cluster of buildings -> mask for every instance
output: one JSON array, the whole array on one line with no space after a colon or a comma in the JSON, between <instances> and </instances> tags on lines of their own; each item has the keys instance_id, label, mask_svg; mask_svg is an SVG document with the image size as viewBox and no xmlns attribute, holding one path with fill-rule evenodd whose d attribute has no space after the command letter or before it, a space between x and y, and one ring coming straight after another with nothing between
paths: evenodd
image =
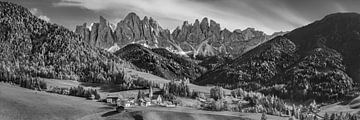
<instances>
[{"instance_id":1,"label":"cluster of buildings","mask_svg":"<svg viewBox=\"0 0 360 120\"><path fill-rule=\"evenodd\" d=\"M152 93L152 89L150 88L149 96L135 99L136 98L124 98L116 96L107 96L106 101L109 104L118 106L122 106L126 108L127 107L144 106L144 107L153 106L171 107L176 107L172 102L168 101L164 101L162 96L160 95L153 95Z\"/></svg>"}]
</instances>

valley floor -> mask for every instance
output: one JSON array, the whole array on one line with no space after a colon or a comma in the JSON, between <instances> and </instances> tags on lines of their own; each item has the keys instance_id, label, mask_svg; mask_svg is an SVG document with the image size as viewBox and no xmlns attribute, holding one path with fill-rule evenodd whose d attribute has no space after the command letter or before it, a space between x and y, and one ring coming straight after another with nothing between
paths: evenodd
<instances>
[{"instance_id":1,"label":"valley floor","mask_svg":"<svg viewBox=\"0 0 360 120\"><path fill-rule=\"evenodd\" d=\"M222 111L224 112L218 112L199 110L194 108L184 107L169 108L161 107L139 107L129 108L123 113L117 113L114 108L102 103L85 99L83 98L61 95L40 91L36 91L23 88L5 83L0 83L0 120L49 120L47 119L58 120L67 119L71 120L75 119L84 120L151 120L155 119L160 120L235 120L246 120L251 119L256 120L260 120L262 114L256 113L245 113ZM75 87L79 85L87 88L98 89L102 98L104 98L110 94L119 94L128 97L136 97L138 90L120 91L116 90L117 86L113 86L94 84L89 84L68 80L44 79L48 86L57 87ZM360 109L359 108L360 98L356 98L352 104L348 105L334 104L322 107L321 116L325 113L344 112L349 112L359 114ZM168 80L149 74L137 71L127 70L128 73L134 75L159 83L165 83L169 82ZM206 86L199 86L190 84L191 89L209 94L211 87ZM197 101L193 99L181 98L185 106L193 104L196 104ZM288 117L282 117L267 115L268 120L288 120ZM230 94L230 90L226 90L226 94Z\"/></svg>"},{"instance_id":2,"label":"valley floor","mask_svg":"<svg viewBox=\"0 0 360 120\"><path fill-rule=\"evenodd\" d=\"M23 88L5 83L0 83L0 120L7 120L60 120L67 119L72 120L76 119L83 120L139 120L140 118L143 120L153 120L153 118L160 120L184 120L182 119L191 120L249 120L253 119L256 120L260 119L261 114L240 113L234 112L217 112L198 110L192 108L182 107L173 108L153 107L140 107L130 108L124 113L119 113L115 112L113 107L110 107L105 104L96 101L86 100L82 98L49 93L41 91L36 91ZM284 118L273 116L269 116L269 119L277 120L282 119L287 120Z\"/></svg>"}]
</instances>

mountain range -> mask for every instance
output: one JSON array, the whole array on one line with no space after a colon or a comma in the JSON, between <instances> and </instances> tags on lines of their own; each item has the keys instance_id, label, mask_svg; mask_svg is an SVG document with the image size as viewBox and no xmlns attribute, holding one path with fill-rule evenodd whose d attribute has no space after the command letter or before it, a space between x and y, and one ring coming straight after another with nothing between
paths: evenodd
<instances>
[{"instance_id":1,"label":"mountain range","mask_svg":"<svg viewBox=\"0 0 360 120\"><path fill-rule=\"evenodd\" d=\"M85 23L82 25L76 26L76 33L79 33L86 42L93 46L112 51L117 50L129 44L134 43L142 44L151 48L166 48L170 50L176 51L179 53L188 53L188 55L199 56L207 56L224 55L228 54L238 56L264 42L277 36L285 34L287 32L278 32L271 35L266 35L264 32L258 31L253 28L248 28L244 30L237 29L232 32L226 29L221 29L220 25L211 19L209 23L208 18L204 18L200 21L196 20L192 25L185 21L182 26L177 28L171 32L167 29L163 29L152 17L149 18L146 16L142 19L134 13L130 13L114 27L112 24L108 23L106 19L100 16L100 23L93 23L89 26Z\"/></svg>"}]
</instances>

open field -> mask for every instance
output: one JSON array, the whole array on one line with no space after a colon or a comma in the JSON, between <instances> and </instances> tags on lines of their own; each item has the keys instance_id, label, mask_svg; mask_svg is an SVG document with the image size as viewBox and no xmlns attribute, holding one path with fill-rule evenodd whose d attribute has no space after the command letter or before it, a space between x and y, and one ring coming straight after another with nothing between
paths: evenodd
<instances>
[{"instance_id":1,"label":"open field","mask_svg":"<svg viewBox=\"0 0 360 120\"><path fill-rule=\"evenodd\" d=\"M77 81L71 80L66 80L48 79L42 79L50 86L64 87L68 88L72 87L83 86L84 88L88 88L97 89L101 92L104 93L116 93L120 91L117 87L119 86L114 85L110 85L86 83L82 83ZM147 80L152 81L159 84L165 84L171 81L157 76L151 74L130 69L125 69L125 73L127 73L127 75L133 76L137 76L141 78L143 78ZM196 91L201 92L208 94L210 93L211 86L200 86L192 84L189 84L190 89L192 89ZM225 93L229 95L231 91L227 89L224 89Z\"/></svg>"},{"instance_id":2,"label":"open field","mask_svg":"<svg viewBox=\"0 0 360 120\"><path fill-rule=\"evenodd\" d=\"M193 108L181 107L174 108L154 107L141 107L129 108L127 113L116 113L112 107L109 107L105 104L81 98L36 91L22 88L5 83L0 83L0 120L50 120L60 120L67 119L72 120L76 119L85 120L137 120L139 116L145 120L152 120L155 116L160 120L174 119L175 120L185 119L194 120L236 120L248 118L257 120L262 114L241 113L235 112L217 112L198 110ZM269 119L278 120L282 117L269 116Z\"/></svg>"},{"instance_id":3,"label":"open field","mask_svg":"<svg viewBox=\"0 0 360 120\"><path fill-rule=\"evenodd\" d=\"M94 114L86 116L79 120L87 120L91 119L104 120L260 120L261 116L261 114L257 113L250 113L228 112L226 111L222 112L204 111L191 108L181 107L174 108L154 107L136 107L132 108L128 108L125 113L118 113L114 111L111 111ZM280 117L268 115L268 120L286 120L289 118L284 117Z\"/></svg>"},{"instance_id":4,"label":"open field","mask_svg":"<svg viewBox=\"0 0 360 120\"><path fill-rule=\"evenodd\" d=\"M0 83L0 120L42 120L73 119L77 119L81 117L86 115L104 111L109 109L101 103L84 99L82 98L60 95L49 93L30 90L4 83Z\"/></svg>"}]
</instances>

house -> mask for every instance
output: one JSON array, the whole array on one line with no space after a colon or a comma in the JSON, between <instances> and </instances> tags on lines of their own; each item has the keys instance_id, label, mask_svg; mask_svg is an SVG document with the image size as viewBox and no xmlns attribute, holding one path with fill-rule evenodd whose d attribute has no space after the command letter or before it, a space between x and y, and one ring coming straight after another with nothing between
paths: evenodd
<instances>
[{"instance_id":1,"label":"house","mask_svg":"<svg viewBox=\"0 0 360 120\"><path fill-rule=\"evenodd\" d=\"M156 100L157 100L158 103L162 103L163 102L162 97L161 95L158 95Z\"/></svg>"},{"instance_id":2,"label":"house","mask_svg":"<svg viewBox=\"0 0 360 120\"><path fill-rule=\"evenodd\" d=\"M90 100L95 100L95 95L92 94L91 97L87 98Z\"/></svg>"},{"instance_id":3,"label":"house","mask_svg":"<svg viewBox=\"0 0 360 120\"><path fill-rule=\"evenodd\" d=\"M132 105L132 103L128 100L118 100L117 106L122 106L126 108L127 107L131 107Z\"/></svg>"},{"instance_id":4,"label":"house","mask_svg":"<svg viewBox=\"0 0 360 120\"><path fill-rule=\"evenodd\" d=\"M150 98L146 98L144 99L145 103L144 102L145 106L151 106L152 104L151 103L151 99Z\"/></svg>"},{"instance_id":5,"label":"house","mask_svg":"<svg viewBox=\"0 0 360 120\"><path fill-rule=\"evenodd\" d=\"M113 96L107 96L106 101L108 103L113 104L117 104L119 97Z\"/></svg>"},{"instance_id":6,"label":"house","mask_svg":"<svg viewBox=\"0 0 360 120\"><path fill-rule=\"evenodd\" d=\"M170 105L166 105L166 107L171 108L177 107L176 106L172 104Z\"/></svg>"},{"instance_id":7,"label":"house","mask_svg":"<svg viewBox=\"0 0 360 120\"><path fill-rule=\"evenodd\" d=\"M151 98L151 102L155 104L159 104L163 103L163 100L161 95L155 95Z\"/></svg>"},{"instance_id":8,"label":"house","mask_svg":"<svg viewBox=\"0 0 360 120\"><path fill-rule=\"evenodd\" d=\"M205 103L207 101L205 99L201 98L197 97L199 98L197 98L200 102Z\"/></svg>"},{"instance_id":9,"label":"house","mask_svg":"<svg viewBox=\"0 0 360 120\"><path fill-rule=\"evenodd\" d=\"M146 106L151 106L151 102L150 101L146 101L145 106L148 107Z\"/></svg>"}]
</instances>

